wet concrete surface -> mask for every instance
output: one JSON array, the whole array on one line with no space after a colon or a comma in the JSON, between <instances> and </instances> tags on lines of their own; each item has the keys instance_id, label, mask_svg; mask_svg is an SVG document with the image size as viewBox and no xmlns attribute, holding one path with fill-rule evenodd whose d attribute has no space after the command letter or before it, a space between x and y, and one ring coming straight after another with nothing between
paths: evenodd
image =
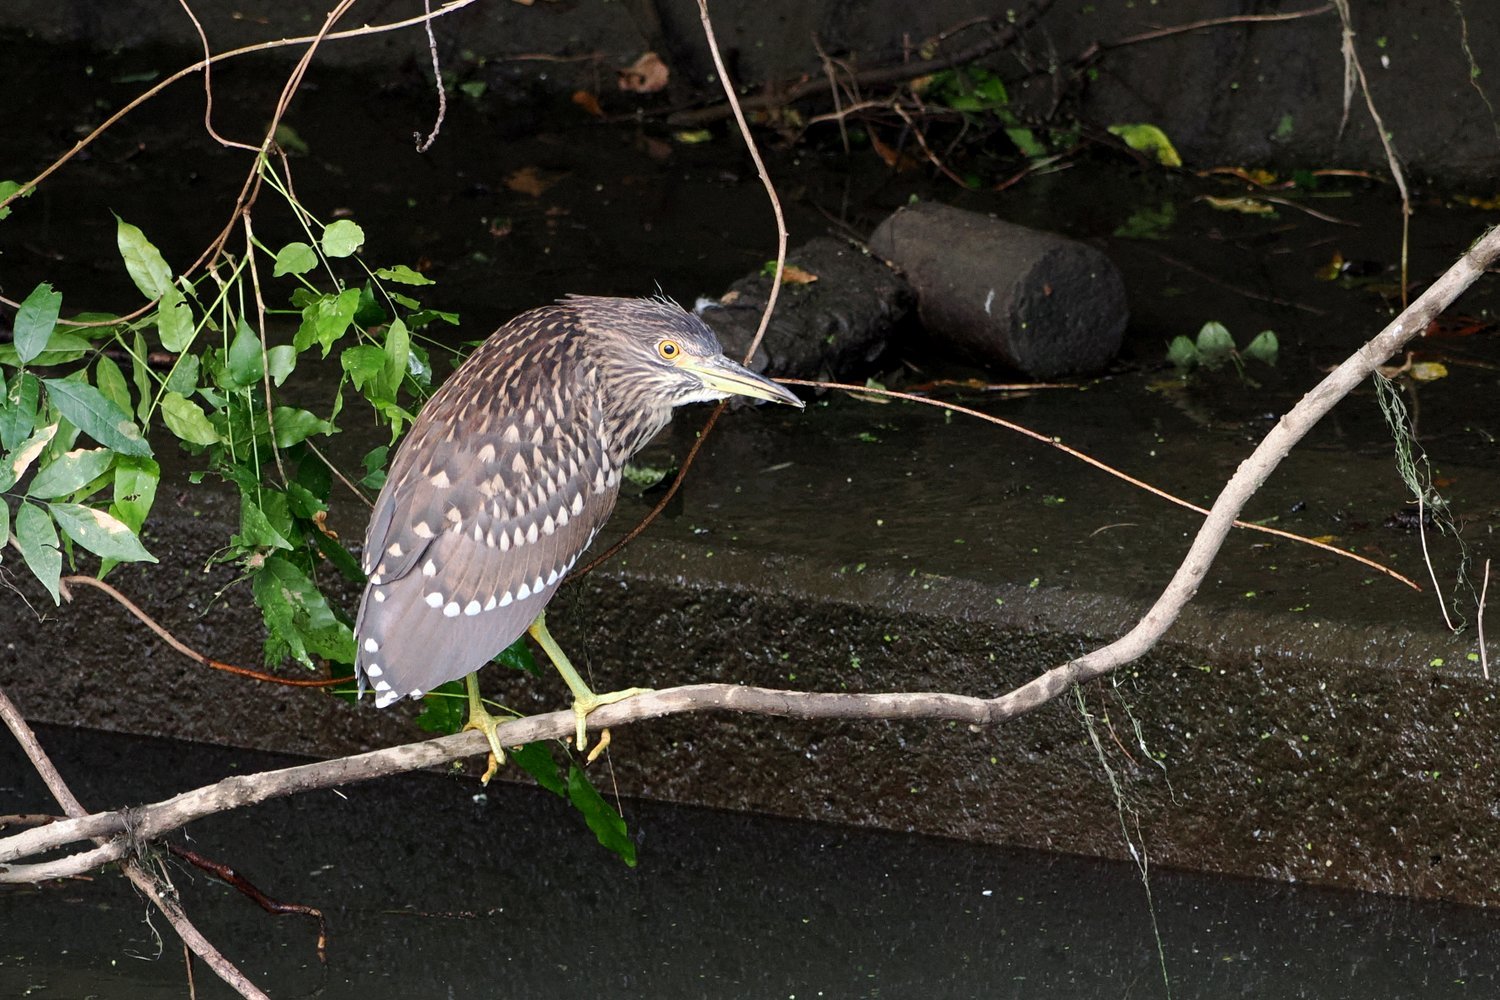
<instances>
[{"instance_id":1,"label":"wet concrete surface","mask_svg":"<svg viewBox=\"0 0 1500 1000\"><path fill-rule=\"evenodd\" d=\"M318 964L310 918L266 915L238 893L172 859L166 867L196 923L270 995L340 998L646 996L663 999L704 997L1025 998L1165 997L1163 965L1177 998L1267 997L1378 1000L1491 997L1500 982L1500 918L1471 908L1153 870L1149 906L1135 867L1124 864L625 799L622 806L638 837L641 863L633 871L599 849L558 799L536 790L505 784L482 794L467 780L418 774L286 800L192 824L186 845L211 859L228 861L271 897L321 908L328 923L328 964ZM145 907L119 875L105 871L91 879L0 891L0 992L7 996L181 997L187 979L175 940L163 945L144 918ZM47 727L39 734L86 804L120 803L123 789L153 797L221 777L295 763L283 756ZM45 792L11 745L0 746L0 812L50 808ZM197 997L233 995L199 964Z\"/></svg>"},{"instance_id":2,"label":"wet concrete surface","mask_svg":"<svg viewBox=\"0 0 1500 1000\"><path fill-rule=\"evenodd\" d=\"M1495 689L1479 677L1473 633L1446 635L1434 599L1331 555L1236 532L1189 611L1158 650L1114 679L993 732L924 724L802 723L721 717L667 721L615 732L614 771L622 792L746 810L1111 857L1127 856L1113 793L1087 734L1085 710L1137 817L1153 864L1485 903L1500 902ZM714 679L813 689L1002 691L1126 630L1172 572L1197 519L1035 444L922 407L828 400L799 415L770 409L731 414L668 515L619 560L558 597L548 622L601 688ZM1116 162L1093 162L998 193L970 194L888 171L877 159L803 148L772 157L796 238L843 226L863 232L915 192L1094 242L1122 267L1133 317L1122 360L1107 377L1020 395L947 388L948 397L1050 434L1191 500L1205 504L1282 410L1391 314L1378 289L1315 279L1334 254L1390 265L1400 223L1393 193L1377 184L1345 180L1311 204L1357 227L1282 208L1276 218L1216 212L1198 197L1223 181L1139 173ZM511 312L566 292L651 293L653 279L684 302L758 268L774 241L752 174L727 144L659 150L646 130L583 126L501 143L482 141L483 109L458 107L432 159L411 153L402 128L348 116L349 94L328 78L297 107L316 153L297 167L304 200L346 208L372 232L374 260L432 259L443 306L464 312L463 339L476 339ZM94 592L38 622L12 594L0 599L0 682L36 720L328 755L416 737L409 706L385 712L211 674L177 656ZM143 225L180 262L212 227L238 162L196 140L199 110L186 90L178 103L60 176L3 224L7 294L51 276L72 303L121 307L126 300L106 206ZM1373 394L1352 397L1290 457L1246 513L1379 559L1430 587ZM192 645L232 662L258 663L261 628L231 570L202 568L238 519L225 493L176 479L146 537L163 566L116 572L115 581ZM1407 388L1422 434L1478 564L1490 551L1498 483L1492 280L1453 310L1482 320L1473 336L1427 340L1422 355L1449 363L1448 378ZM1214 318L1239 340L1273 327L1283 344L1278 366L1179 377L1163 362L1167 341ZM1424 189L1413 231L1413 280L1427 282L1476 236L1486 216ZM519 710L559 707L561 685L489 670L486 684ZM898 387L972 372L908 341L902 368L881 374ZM687 413L641 459L668 466L684 455L701 413ZM502 179L527 165L561 176L543 199L508 190ZM334 453L352 465L374 439L352 418ZM1176 220L1145 239L1116 234L1165 205ZM1429 533L1435 562L1449 591L1457 548ZM621 532L650 505L652 497L624 497L611 529ZM350 502L332 516L346 538L361 534L363 511ZM75 114L58 106L46 132L58 146ZM249 127L250 98L220 106ZM395 89L390 101L411 111L419 98Z\"/></svg>"}]
</instances>

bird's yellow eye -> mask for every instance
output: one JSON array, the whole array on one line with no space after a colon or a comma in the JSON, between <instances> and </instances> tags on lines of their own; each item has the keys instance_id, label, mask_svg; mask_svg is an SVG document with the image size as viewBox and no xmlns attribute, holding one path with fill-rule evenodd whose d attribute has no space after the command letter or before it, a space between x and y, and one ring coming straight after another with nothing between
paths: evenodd
<instances>
[{"instance_id":1,"label":"bird's yellow eye","mask_svg":"<svg viewBox=\"0 0 1500 1000\"><path fill-rule=\"evenodd\" d=\"M680 355L682 350L679 344L675 340L666 339L659 342L657 346L658 355L664 360L671 361L675 361Z\"/></svg>"}]
</instances>

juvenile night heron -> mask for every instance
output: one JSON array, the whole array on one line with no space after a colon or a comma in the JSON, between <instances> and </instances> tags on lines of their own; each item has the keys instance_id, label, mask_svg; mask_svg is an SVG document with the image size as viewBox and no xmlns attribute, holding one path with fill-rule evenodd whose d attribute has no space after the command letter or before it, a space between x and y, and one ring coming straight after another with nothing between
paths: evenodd
<instances>
[{"instance_id":1,"label":"juvenile night heron","mask_svg":"<svg viewBox=\"0 0 1500 1000\"><path fill-rule=\"evenodd\" d=\"M640 688L597 695L584 683L545 628L543 608L615 506L624 463L667 423L676 405L740 395L802 406L791 392L725 358L714 334L699 318L664 300L576 297L517 316L490 336L431 397L396 453L367 530L363 558L368 579L355 628L359 687L373 686L377 708L467 675L470 727L486 732L495 761L504 761L493 718L482 705L474 672L527 631L541 645L573 692L579 750L586 744L586 715L595 708L639 692Z\"/></svg>"}]
</instances>

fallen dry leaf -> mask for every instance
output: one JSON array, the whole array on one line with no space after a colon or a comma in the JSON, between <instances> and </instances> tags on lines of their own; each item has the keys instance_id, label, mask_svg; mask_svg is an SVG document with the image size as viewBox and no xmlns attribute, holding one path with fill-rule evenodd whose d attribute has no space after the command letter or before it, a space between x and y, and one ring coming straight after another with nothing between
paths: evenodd
<instances>
[{"instance_id":1,"label":"fallen dry leaf","mask_svg":"<svg viewBox=\"0 0 1500 1000\"><path fill-rule=\"evenodd\" d=\"M889 167L898 172L904 172L911 169L915 166L915 162L907 155L899 152L884 142L872 128L867 131L873 149Z\"/></svg>"},{"instance_id":2,"label":"fallen dry leaf","mask_svg":"<svg viewBox=\"0 0 1500 1000\"><path fill-rule=\"evenodd\" d=\"M818 280L818 276L794 264L786 264L783 269L782 278L782 285L800 285L809 284Z\"/></svg>"},{"instance_id":3,"label":"fallen dry leaf","mask_svg":"<svg viewBox=\"0 0 1500 1000\"><path fill-rule=\"evenodd\" d=\"M517 170L506 177L504 183L511 190L534 197L538 197L559 180L561 175L548 178L544 178L536 167L528 166Z\"/></svg>"},{"instance_id":4,"label":"fallen dry leaf","mask_svg":"<svg viewBox=\"0 0 1500 1000\"><path fill-rule=\"evenodd\" d=\"M666 88L671 73L663 61L655 52L646 52L630 66L618 71L618 85L621 90L638 93L654 93Z\"/></svg>"},{"instance_id":5,"label":"fallen dry leaf","mask_svg":"<svg viewBox=\"0 0 1500 1000\"><path fill-rule=\"evenodd\" d=\"M572 102L594 117L603 118L604 114L603 110L596 95L588 91L578 90L573 93L571 98Z\"/></svg>"}]
</instances>

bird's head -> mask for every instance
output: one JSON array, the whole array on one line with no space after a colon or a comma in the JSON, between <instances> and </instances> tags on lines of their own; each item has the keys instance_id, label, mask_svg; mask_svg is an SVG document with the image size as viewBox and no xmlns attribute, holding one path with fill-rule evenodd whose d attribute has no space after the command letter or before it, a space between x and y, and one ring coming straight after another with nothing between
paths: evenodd
<instances>
[{"instance_id":1,"label":"bird's head","mask_svg":"<svg viewBox=\"0 0 1500 1000\"><path fill-rule=\"evenodd\" d=\"M667 409L691 402L715 400L737 395L802 407L802 401L787 389L726 357L715 334L699 317L664 299L627 299L574 297L565 302L578 308L610 383L610 390L640 410Z\"/></svg>"}]
</instances>

